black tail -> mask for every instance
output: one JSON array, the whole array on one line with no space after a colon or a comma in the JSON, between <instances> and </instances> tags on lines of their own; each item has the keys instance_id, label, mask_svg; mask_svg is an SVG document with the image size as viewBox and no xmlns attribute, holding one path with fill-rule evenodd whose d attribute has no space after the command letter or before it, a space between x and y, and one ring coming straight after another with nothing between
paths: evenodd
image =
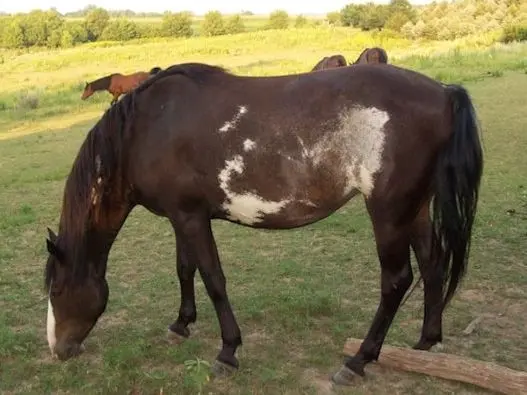
<instances>
[{"instance_id":1,"label":"black tail","mask_svg":"<svg viewBox=\"0 0 527 395\"><path fill-rule=\"evenodd\" d=\"M444 306L449 303L466 271L470 248L472 228L476 212L483 166L483 156L479 133L479 129L474 107L467 91L459 85L447 85L446 89L451 101L453 118L452 123L453 132L443 151L439 154L435 177L436 189L433 204L433 216L434 240L432 253L439 256L439 263L444 271L443 284L446 291L444 295Z\"/></svg>"}]
</instances>

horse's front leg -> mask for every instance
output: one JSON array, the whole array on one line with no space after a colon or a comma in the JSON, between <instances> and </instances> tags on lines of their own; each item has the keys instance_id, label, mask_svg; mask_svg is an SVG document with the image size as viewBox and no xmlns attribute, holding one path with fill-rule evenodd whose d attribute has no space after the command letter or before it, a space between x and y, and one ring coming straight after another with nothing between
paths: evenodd
<instances>
[{"instance_id":1,"label":"horse's front leg","mask_svg":"<svg viewBox=\"0 0 527 395\"><path fill-rule=\"evenodd\" d=\"M205 285L208 294L214 306L220 324L223 346L213 366L213 373L217 376L224 376L230 374L238 368L239 364L235 354L238 347L242 344L240 328L237 323L226 292L226 280L223 273L211 227L210 219L205 211L199 211L190 213L180 211L176 216L175 225L177 233L185 247L186 255L190 261L194 262L199 271Z\"/></svg>"},{"instance_id":2,"label":"horse's front leg","mask_svg":"<svg viewBox=\"0 0 527 395\"><path fill-rule=\"evenodd\" d=\"M196 269L195 261L189 258L187 248L181 236L176 233L177 253L177 272L179 280L181 297L178 317L176 321L169 326L169 339L174 340L181 340L181 337L188 338L190 334L188 325L195 322L197 317L195 299L194 281Z\"/></svg>"}]
</instances>

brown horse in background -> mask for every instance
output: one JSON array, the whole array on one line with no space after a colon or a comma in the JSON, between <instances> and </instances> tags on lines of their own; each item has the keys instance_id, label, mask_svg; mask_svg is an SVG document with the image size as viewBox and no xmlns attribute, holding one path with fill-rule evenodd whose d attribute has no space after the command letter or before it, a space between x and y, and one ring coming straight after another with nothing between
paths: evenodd
<instances>
[{"instance_id":1,"label":"brown horse in background","mask_svg":"<svg viewBox=\"0 0 527 395\"><path fill-rule=\"evenodd\" d=\"M386 52L383 48L377 47L367 48L361 53L357 59L353 64L372 64L381 63L388 64L388 57Z\"/></svg>"},{"instance_id":2,"label":"brown horse in background","mask_svg":"<svg viewBox=\"0 0 527 395\"><path fill-rule=\"evenodd\" d=\"M154 67L150 72L142 72L142 71L127 75L116 73L111 74L88 83L86 83L81 99L84 100L91 96L97 91L106 90L113 95L113 100L111 101L111 105L115 104L120 96L129 92L136 88L140 84L152 75L158 74L157 73L162 70L158 67Z\"/></svg>"},{"instance_id":3,"label":"brown horse in background","mask_svg":"<svg viewBox=\"0 0 527 395\"><path fill-rule=\"evenodd\" d=\"M334 55L327 57L325 57L316 64L312 70L313 71L332 68L343 67L348 65L346 60L344 56L343 55L337 54L338 55Z\"/></svg>"},{"instance_id":4,"label":"brown horse in background","mask_svg":"<svg viewBox=\"0 0 527 395\"><path fill-rule=\"evenodd\" d=\"M388 63L388 59L386 51L382 48L378 47L372 48L367 48L362 52L354 63L348 64L344 56L340 54L325 57L317 63L311 71L341 67L343 67L354 64L372 64L381 63L386 64Z\"/></svg>"}]
</instances>

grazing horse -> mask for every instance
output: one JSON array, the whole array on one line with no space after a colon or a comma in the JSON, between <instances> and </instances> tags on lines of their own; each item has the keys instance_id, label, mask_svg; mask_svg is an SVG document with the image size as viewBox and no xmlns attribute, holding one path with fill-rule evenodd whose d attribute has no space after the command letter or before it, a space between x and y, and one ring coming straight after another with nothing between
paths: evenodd
<instances>
[{"instance_id":1,"label":"grazing horse","mask_svg":"<svg viewBox=\"0 0 527 395\"><path fill-rule=\"evenodd\" d=\"M150 76L152 76L158 73L163 70L159 67L156 67L152 68L149 72Z\"/></svg>"},{"instance_id":2,"label":"grazing horse","mask_svg":"<svg viewBox=\"0 0 527 395\"><path fill-rule=\"evenodd\" d=\"M240 329L231 307L211 223L215 219L259 229L293 229L327 218L352 198L361 193L372 222L380 266L380 301L370 328L357 354L346 358L342 367L331 377L336 384L351 384L354 374L364 375L364 365L378 358L384 339L403 298L413 281L410 253L413 248L424 283L424 317L420 338L414 348L427 350L442 339L442 315L466 271L483 166L478 123L470 96L461 85L444 85L416 72L389 65L382 67L357 66L291 75L263 77L238 76L215 66L194 63L171 66L154 76L107 110L87 134L66 180L58 235L48 228L45 286L48 293L47 337L51 352L63 361L81 353L83 342L106 308L109 292L106 277L107 261L111 247L131 210L139 204L156 215L168 218L174 230L181 297L178 318L167 328L171 336L189 337L188 325L196 321L195 274L198 269L218 317L223 345L212 367L215 376L228 375L240 366L235 353L242 340Z\"/></svg>"},{"instance_id":3,"label":"grazing horse","mask_svg":"<svg viewBox=\"0 0 527 395\"><path fill-rule=\"evenodd\" d=\"M383 48L377 47L367 48L361 53L357 59L353 64L375 64L379 63L386 64L388 63L388 57L386 52Z\"/></svg>"},{"instance_id":4,"label":"grazing horse","mask_svg":"<svg viewBox=\"0 0 527 395\"><path fill-rule=\"evenodd\" d=\"M125 75L118 73L111 74L88 83L86 83L84 90L81 96L82 101L83 100L87 99L97 91L106 90L113 95L113 99L110 104L112 105L116 103L119 97L123 94L129 93L152 75L156 74L159 68L154 68L148 73L142 71L127 75Z\"/></svg>"},{"instance_id":5,"label":"grazing horse","mask_svg":"<svg viewBox=\"0 0 527 395\"><path fill-rule=\"evenodd\" d=\"M347 66L347 62L344 56L339 54L335 55L334 55L327 57L325 57L317 63L311 71L321 70L325 69L341 67Z\"/></svg>"},{"instance_id":6,"label":"grazing horse","mask_svg":"<svg viewBox=\"0 0 527 395\"><path fill-rule=\"evenodd\" d=\"M360 64L375 64L380 63L387 64L387 54L385 50L379 47L375 47L373 48L367 48L362 52L354 63L350 63L349 65ZM317 63L311 71L321 70L325 69L343 67L348 66L348 63L343 55L338 54L327 57L325 57Z\"/></svg>"}]
</instances>

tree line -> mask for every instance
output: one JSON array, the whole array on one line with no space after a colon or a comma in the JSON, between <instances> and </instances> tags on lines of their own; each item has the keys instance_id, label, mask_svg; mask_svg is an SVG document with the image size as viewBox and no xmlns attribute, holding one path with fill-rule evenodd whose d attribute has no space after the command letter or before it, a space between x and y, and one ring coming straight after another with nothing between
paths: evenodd
<instances>
[{"instance_id":1,"label":"tree line","mask_svg":"<svg viewBox=\"0 0 527 395\"><path fill-rule=\"evenodd\" d=\"M322 23L337 26L347 26L365 30L386 30L396 35L411 39L447 40L489 31L503 30L503 41L527 40L527 0L465 0L433 2L425 6L412 6L408 0L391 0L389 4L348 4L339 11L328 13L323 21L317 20L312 21L300 15L293 19L283 10L277 10L271 13L259 29L284 29ZM0 15L0 46L10 48L22 48L35 46L56 48L69 47L86 42L101 41L125 41L139 38L209 36L241 33L247 30L243 16L252 14L248 10L237 15L225 16L217 11L209 11L195 28L194 17L190 12L166 12L162 14L148 13L135 13L129 10L111 12L99 7L89 6L80 11L63 15L53 9L45 11L41 10L11 15ZM131 18L160 17L160 23L140 22Z\"/></svg>"}]
</instances>

